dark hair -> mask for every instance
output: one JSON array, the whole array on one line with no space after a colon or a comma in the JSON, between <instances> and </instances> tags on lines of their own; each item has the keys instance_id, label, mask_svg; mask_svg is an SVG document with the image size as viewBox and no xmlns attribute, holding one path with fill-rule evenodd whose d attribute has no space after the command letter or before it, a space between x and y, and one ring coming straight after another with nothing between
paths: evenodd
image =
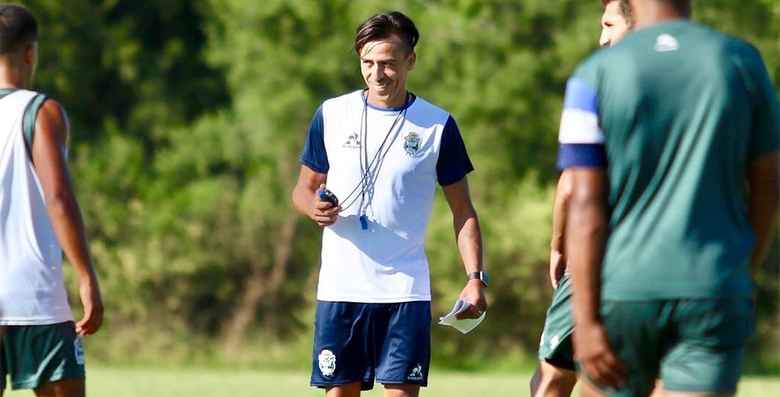
<instances>
[{"instance_id":1,"label":"dark hair","mask_svg":"<svg viewBox=\"0 0 780 397\"><path fill-rule=\"evenodd\" d=\"M356 31L354 46L355 51L359 54L364 45L369 42L387 38L393 35L397 35L406 45L409 51L413 50L419 39L419 33L413 21L401 12L395 11L374 15L361 24Z\"/></svg>"},{"instance_id":2,"label":"dark hair","mask_svg":"<svg viewBox=\"0 0 780 397\"><path fill-rule=\"evenodd\" d=\"M20 5L6 4L0 5L0 54L5 54L19 50L23 46L31 43L37 40L38 32L38 27L36 19L28 9Z\"/></svg>"},{"instance_id":3,"label":"dark hair","mask_svg":"<svg viewBox=\"0 0 780 397\"><path fill-rule=\"evenodd\" d=\"M633 19L630 5L629 0L602 0L602 4L605 6L614 1L619 1L619 10L621 15L626 21L629 26L633 26Z\"/></svg>"}]
</instances>

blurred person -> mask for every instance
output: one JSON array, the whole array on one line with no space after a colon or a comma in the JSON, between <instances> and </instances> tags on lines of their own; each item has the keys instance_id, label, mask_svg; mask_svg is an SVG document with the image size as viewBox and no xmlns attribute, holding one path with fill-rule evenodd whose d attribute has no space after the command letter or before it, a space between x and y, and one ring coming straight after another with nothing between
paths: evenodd
<instances>
[{"instance_id":1,"label":"blurred person","mask_svg":"<svg viewBox=\"0 0 780 397\"><path fill-rule=\"evenodd\" d=\"M666 396L728 396L736 394L746 341L754 329L751 269L765 259L777 217L780 188L780 104L760 53L748 43L687 20L691 11L690 0L630 0L635 31L616 46L599 51L579 66L568 83L560 134L559 167L570 174L572 190L566 223L566 258L572 274L575 355L583 374L583 395L647 396L657 377Z\"/></svg>"},{"instance_id":2,"label":"blurred person","mask_svg":"<svg viewBox=\"0 0 780 397\"><path fill-rule=\"evenodd\" d=\"M102 323L103 308L97 278L89 254L79 207L74 195L67 164L68 119L61 105L42 94L30 90L37 63L37 21L26 8L16 5L0 5L0 214L0 324L4 329L0 358L0 395L9 376L12 389L33 389L38 397L80 397L85 395L84 349L81 337L96 332ZM76 269L84 312L83 320L74 323L63 280L62 250Z\"/></svg>"},{"instance_id":3,"label":"blurred person","mask_svg":"<svg viewBox=\"0 0 780 397\"><path fill-rule=\"evenodd\" d=\"M566 213L571 195L571 182L568 173L564 171L560 176L556 190L554 204L549 273L551 285L554 289L553 299L547 313L538 353L539 363L530 383L531 395L535 397L543 397L570 396L577 381L576 369L571 338L575 322L572 317L570 276L566 266L566 258L564 252L564 240ZM602 27L599 43L602 47L612 46L620 40L630 31L632 21L628 0L602 0L604 9L600 22Z\"/></svg>"},{"instance_id":4,"label":"blurred person","mask_svg":"<svg viewBox=\"0 0 780 397\"><path fill-rule=\"evenodd\" d=\"M407 90L406 81L416 62L415 46L420 35L413 22L400 11L373 15L358 27L354 44L366 88L327 100L315 111L301 158L300 175L292 196L295 208L324 229L317 299L311 385L325 389L327 397L354 396L373 387L374 379L384 385L384 395L388 397L418 396L421 385L426 387L430 358L431 297L429 268L424 249L424 237L430 217L437 183L441 186L452 212L456 239L467 277L460 298L472 305L461 317L476 318L486 310L484 291L488 282L482 259L482 242L478 218L471 201L466 176L473 168L455 120L449 113ZM337 205L321 198L326 185L339 201Z\"/></svg>"}]
</instances>

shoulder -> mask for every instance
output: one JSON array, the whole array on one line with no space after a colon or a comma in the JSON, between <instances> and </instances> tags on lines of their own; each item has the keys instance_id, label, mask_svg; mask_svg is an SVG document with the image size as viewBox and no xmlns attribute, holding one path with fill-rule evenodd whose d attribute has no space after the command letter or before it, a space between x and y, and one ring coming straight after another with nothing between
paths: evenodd
<instances>
[{"instance_id":1,"label":"shoulder","mask_svg":"<svg viewBox=\"0 0 780 397\"><path fill-rule=\"evenodd\" d=\"M445 124L451 117L450 113L438 106L419 96L415 96L414 103L411 104L409 110L413 117L423 117L442 124Z\"/></svg>"},{"instance_id":2,"label":"shoulder","mask_svg":"<svg viewBox=\"0 0 780 397\"><path fill-rule=\"evenodd\" d=\"M36 134L57 135L67 136L69 127L69 121L66 113L62 105L54 99L46 98L43 102L37 114L36 121Z\"/></svg>"},{"instance_id":3,"label":"shoulder","mask_svg":"<svg viewBox=\"0 0 780 397\"><path fill-rule=\"evenodd\" d=\"M588 83L592 88L596 88L605 67L615 62L609 60L620 56L621 50L617 47L600 48L579 64L578 64L569 80L579 80Z\"/></svg>"},{"instance_id":4,"label":"shoulder","mask_svg":"<svg viewBox=\"0 0 780 397\"><path fill-rule=\"evenodd\" d=\"M322 112L326 113L334 111L341 109L355 106L360 104L362 100L361 90L351 92L335 97L327 99L321 104L320 108Z\"/></svg>"}]
</instances>

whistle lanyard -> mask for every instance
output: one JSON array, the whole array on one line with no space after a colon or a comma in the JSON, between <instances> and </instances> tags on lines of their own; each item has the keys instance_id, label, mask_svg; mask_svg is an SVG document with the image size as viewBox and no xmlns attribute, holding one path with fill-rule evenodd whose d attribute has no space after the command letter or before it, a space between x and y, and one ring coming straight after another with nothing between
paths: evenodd
<instances>
[{"instance_id":1,"label":"whistle lanyard","mask_svg":"<svg viewBox=\"0 0 780 397\"><path fill-rule=\"evenodd\" d=\"M368 143L368 108L367 95L363 94L363 109L359 133L361 150L359 152L359 161L361 177L358 183L343 201L342 211L351 207L359 200L358 214L362 230L368 230L368 223L367 212L371 205L375 186L386 157L393 144L397 140L406 118L406 114L409 104L409 94L407 94L403 107L398 113L373 157L369 162ZM388 145L391 135L393 136Z\"/></svg>"}]
</instances>

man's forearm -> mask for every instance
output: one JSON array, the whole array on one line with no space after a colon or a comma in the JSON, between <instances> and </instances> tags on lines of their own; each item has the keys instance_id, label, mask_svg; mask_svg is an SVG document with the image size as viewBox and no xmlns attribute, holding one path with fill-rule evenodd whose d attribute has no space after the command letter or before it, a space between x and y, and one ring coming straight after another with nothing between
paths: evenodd
<instances>
[{"instance_id":1,"label":"man's forearm","mask_svg":"<svg viewBox=\"0 0 780 397\"><path fill-rule=\"evenodd\" d=\"M478 218L475 211L462 217L454 219L454 225L458 247L467 274L473 272L484 271L483 259L482 258L483 252L481 232Z\"/></svg>"},{"instance_id":2,"label":"man's forearm","mask_svg":"<svg viewBox=\"0 0 780 397\"><path fill-rule=\"evenodd\" d=\"M571 195L571 183L569 173L564 171L561 175L557 184L555 193L553 213L551 244L551 250L563 253L565 250L565 239L564 239L568 206Z\"/></svg>"},{"instance_id":3,"label":"man's forearm","mask_svg":"<svg viewBox=\"0 0 780 397\"><path fill-rule=\"evenodd\" d=\"M748 207L748 217L756 236L756 240L751 261L753 268L759 266L766 257L767 251L771 247L778 216L778 208L780 204L780 173L780 154L772 154L758 160L750 167L748 178L750 188L750 197Z\"/></svg>"},{"instance_id":4,"label":"man's forearm","mask_svg":"<svg viewBox=\"0 0 780 397\"><path fill-rule=\"evenodd\" d=\"M306 186L296 185L293 191L292 198L294 208L301 214L310 217L311 215L309 212L311 207L310 203L314 200L314 195L317 191L313 191Z\"/></svg>"}]
</instances>

